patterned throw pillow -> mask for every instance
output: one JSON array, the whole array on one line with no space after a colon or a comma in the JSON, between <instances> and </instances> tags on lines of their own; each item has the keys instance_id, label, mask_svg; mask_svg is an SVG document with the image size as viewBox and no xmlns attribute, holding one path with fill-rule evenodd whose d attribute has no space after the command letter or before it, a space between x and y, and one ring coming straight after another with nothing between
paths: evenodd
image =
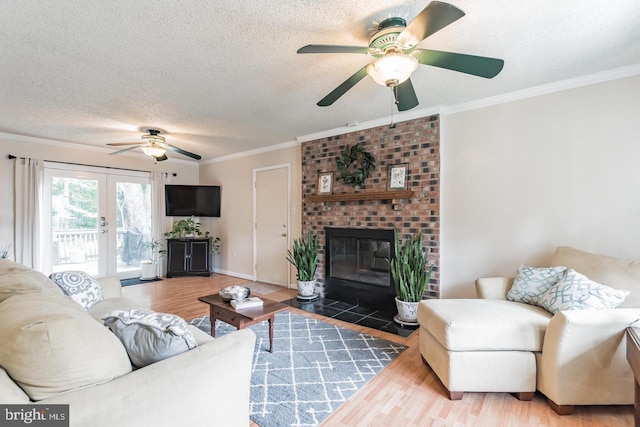
<instances>
[{"instance_id":1,"label":"patterned throw pillow","mask_svg":"<svg viewBox=\"0 0 640 427\"><path fill-rule=\"evenodd\" d=\"M120 339L126 350L133 365L139 368L189 350L197 346L195 338L189 329L187 323L181 318L173 314L159 313L153 311L132 309L128 311L122 310L115 310L103 318L105 325Z\"/></svg>"},{"instance_id":2,"label":"patterned throw pillow","mask_svg":"<svg viewBox=\"0 0 640 427\"><path fill-rule=\"evenodd\" d=\"M90 275L82 271L68 271L64 272L53 273L48 277L59 286L63 291L67 295L80 305L86 310L104 299L103 290L99 283L94 280Z\"/></svg>"},{"instance_id":3,"label":"patterned throw pillow","mask_svg":"<svg viewBox=\"0 0 640 427\"><path fill-rule=\"evenodd\" d=\"M522 265L519 268L513 284L507 295L507 299L511 301L537 305L539 305L540 298L555 284L561 279L567 267L562 266L543 268L530 267Z\"/></svg>"},{"instance_id":4,"label":"patterned throw pillow","mask_svg":"<svg viewBox=\"0 0 640 427\"><path fill-rule=\"evenodd\" d=\"M630 292L626 290L617 290L593 281L572 269L569 269L566 274L560 281L550 288L547 292L540 300L540 305L553 314L563 310L607 309L616 307L621 304Z\"/></svg>"}]
</instances>

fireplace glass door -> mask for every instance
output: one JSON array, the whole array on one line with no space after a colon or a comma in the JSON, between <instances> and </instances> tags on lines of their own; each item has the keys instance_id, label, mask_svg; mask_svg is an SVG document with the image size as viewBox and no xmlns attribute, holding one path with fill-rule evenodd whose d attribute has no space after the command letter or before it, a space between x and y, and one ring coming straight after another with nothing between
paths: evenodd
<instances>
[{"instance_id":1,"label":"fireplace glass door","mask_svg":"<svg viewBox=\"0 0 640 427\"><path fill-rule=\"evenodd\" d=\"M331 278L388 287L390 283L389 259L391 246L389 241L385 241L365 238L335 237L330 240L330 256L331 264L329 269Z\"/></svg>"}]
</instances>

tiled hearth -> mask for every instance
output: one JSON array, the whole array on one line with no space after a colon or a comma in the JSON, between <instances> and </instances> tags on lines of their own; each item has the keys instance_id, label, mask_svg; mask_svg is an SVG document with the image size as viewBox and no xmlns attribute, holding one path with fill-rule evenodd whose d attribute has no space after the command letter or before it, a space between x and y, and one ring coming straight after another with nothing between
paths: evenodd
<instances>
[{"instance_id":1,"label":"tiled hearth","mask_svg":"<svg viewBox=\"0 0 640 427\"><path fill-rule=\"evenodd\" d=\"M355 324L368 327L406 337L415 331L417 327L400 326L393 321L395 313L391 313L372 309L366 307L333 300L325 298L319 298L314 301L302 301L294 298L284 302L291 306L309 312L333 318Z\"/></svg>"}]
</instances>

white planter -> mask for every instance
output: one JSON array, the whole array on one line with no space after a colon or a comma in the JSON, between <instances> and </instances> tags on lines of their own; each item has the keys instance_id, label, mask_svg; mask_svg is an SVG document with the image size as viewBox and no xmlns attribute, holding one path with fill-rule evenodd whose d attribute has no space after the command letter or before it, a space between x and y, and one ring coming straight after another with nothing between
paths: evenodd
<instances>
[{"instance_id":1,"label":"white planter","mask_svg":"<svg viewBox=\"0 0 640 427\"><path fill-rule=\"evenodd\" d=\"M406 302L400 300L396 297L395 299L398 312L397 319L399 323L410 324L417 324L417 311L419 302Z\"/></svg>"},{"instance_id":2,"label":"white planter","mask_svg":"<svg viewBox=\"0 0 640 427\"><path fill-rule=\"evenodd\" d=\"M298 295L302 297L309 297L314 295L315 291L315 280L311 280L313 281L297 281Z\"/></svg>"},{"instance_id":3,"label":"white planter","mask_svg":"<svg viewBox=\"0 0 640 427\"><path fill-rule=\"evenodd\" d=\"M154 279L157 277L157 263L150 261L142 261L140 267L141 265L141 280L145 280Z\"/></svg>"}]
</instances>

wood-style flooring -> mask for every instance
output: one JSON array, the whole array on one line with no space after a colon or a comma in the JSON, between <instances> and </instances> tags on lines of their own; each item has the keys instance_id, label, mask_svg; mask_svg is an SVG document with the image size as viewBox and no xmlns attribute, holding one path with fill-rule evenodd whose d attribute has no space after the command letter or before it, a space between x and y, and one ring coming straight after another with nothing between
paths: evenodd
<instances>
[{"instance_id":1,"label":"wood-style flooring","mask_svg":"<svg viewBox=\"0 0 640 427\"><path fill-rule=\"evenodd\" d=\"M387 427L428 426L485 426L489 427L506 426L634 426L633 406L591 406L577 407L572 415L560 416L550 409L544 397L537 392L532 401L523 402L506 393L465 393L462 401L450 401L431 369L423 364L420 357L417 331L407 338L312 314L292 308L291 311L307 316L319 318L326 322L336 324L409 346L405 352L347 401L323 423L322 427L335 426L383 426ZM188 320L208 314L208 305L197 301L197 297L215 293L227 286L243 284L252 288L252 293L279 301L287 300L295 296L295 291L276 286L253 282L233 277L215 274L210 277L175 278L122 288L124 296L145 304L154 311L174 313ZM256 426L248 420L247 425Z\"/></svg>"}]
</instances>

